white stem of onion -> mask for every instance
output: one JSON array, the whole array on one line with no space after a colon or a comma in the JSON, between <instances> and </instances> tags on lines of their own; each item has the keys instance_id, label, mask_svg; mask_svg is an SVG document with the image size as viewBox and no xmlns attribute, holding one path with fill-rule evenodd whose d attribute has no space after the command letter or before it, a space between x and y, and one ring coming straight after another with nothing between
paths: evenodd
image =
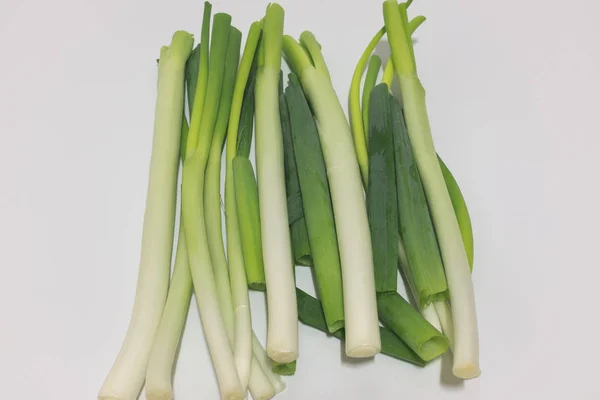
<instances>
[{"instance_id":1,"label":"white stem of onion","mask_svg":"<svg viewBox=\"0 0 600 400\"><path fill-rule=\"evenodd\" d=\"M274 3L268 7L264 20L262 50L259 54L259 63L256 82L256 139L255 144L262 240L262 245L266 283L268 318L267 337L267 352L270 358L281 363L290 363L298 358L298 322L294 272L289 229L283 158L283 143L279 112L279 82L284 12L280 6Z\"/></svg>"},{"instance_id":2,"label":"white stem of onion","mask_svg":"<svg viewBox=\"0 0 600 400\"><path fill-rule=\"evenodd\" d=\"M191 52L194 38L187 32L178 31L174 35L170 46L161 49L158 73L158 89L156 105L153 143L143 229L141 258L135 298L128 330L120 351L98 395L100 400L132 400L136 399L142 387L153 342L160 322L168 291L175 218L177 183L179 164L179 152L184 96L184 77L185 63Z\"/></svg>"}]
</instances>

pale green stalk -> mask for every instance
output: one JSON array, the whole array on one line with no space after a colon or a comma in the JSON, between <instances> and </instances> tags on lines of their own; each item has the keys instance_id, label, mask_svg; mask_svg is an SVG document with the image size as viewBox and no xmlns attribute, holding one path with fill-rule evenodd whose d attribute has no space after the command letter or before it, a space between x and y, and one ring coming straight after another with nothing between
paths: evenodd
<instances>
[{"instance_id":1,"label":"pale green stalk","mask_svg":"<svg viewBox=\"0 0 600 400\"><path fill-rule=\"evenodd\" d=\"M176 354L181 338L190 303L193 288L189 267L187 250L184 233L183 224L180 224L176 257L166 302L158 330L153 345L147 368L145 390L147 400L159 400L173 397L172 378L173 369ZM183 117L180 151L183 163L185 155L184 148L188 133L188 125L184 115Z\"/></svg>"},{"instance_id":2,"label":"pale green stalk","mask_svg":"<svg viewBox=\"0 0 600 400\"><path fill-rule=\"evenodd\" d=\"M298 324L295 289L295 281L288 218L284 171L283 144L279 107L279 92L278 88L280 76L284 11L277 3L271 3L268 7L263 23L263 37L261 43L262 50L259 55L256 83L256 139L255 144L264 267L266 280L267 310L268 319L267 332L267 352L270 358L277 362L286 363L296 360L298 356Z\"/></svg>"},{"instance_id":3,"label":"pale green stalk","mask_svg":"<svg viewBox=\"0 0 600 400\"><path fill-rule=\"evenodd\" d=\"M204 197L205 205L206 227L211 261L213 268L221 312L232 346L236 349L234 345L234 317L229 274L223 241L222 228L220 187L221 169L221 158L230 111L236 74L238 65L241 40L241 32L232 26L229 35L223 82L218 113L205 174L205 188ZM244 363L239 363L236 359L236 365L243 391L247 386L251 357L247 356Z\"/></svg>"},{"instance_id":4,"label":"pale green stalk","mask_svg":"<svg viewBox=\"0 0 600 400\"><path fill-rule=\"evenodd\" d=\"M98 395L100 400L133 400L137 398L143 384L153 343L161 318L167 296L173 243L180 141L184 96L184 76L185 64L193 45L193 38L188 32L178 31L173 36L170 46L161 49L158 71L158 84L151 160L142 238L142 248L135 299L128 330L120 351Z\"/></svg>"},{"instance_id":5,"label":"pale green stalk","mask_svg":"<svg viewBox=\"0 0 600 400\"><path fill-rule=\"evenodd\" d=\"M426 194L440 247L449 288L450 300L453 306L454 332L454 359L453 372L455 376L465 379L477 377L480 373L479 360L478 332L473 285L471 279L468 259L464 247L460 230L434 147L426 109L425 92L418 78L413 56L412 46L407 33L407 24L401 4L399 9L396 0L385 0L384 5L384 18L390 44L394 67L399 80L410 141Z\"/></svg>"},{"instance_id":6,"label":"pale green stalk","mask_svg":"<svg viewBox=\"0 0 600 400\"><path fill-rule=\"evenodd\" d=\"M366 207L359 166L352 139L352 134L343 109L333 87L318 43L310 32L303 32L300 38L301 45L289 36L284 36L284 53L293 70L298 76L308 100L314 112L329 181L342 269L343 293L346 338L345 343L345 353L350 357L370 357L378 353L381 347L377 310L371 242ZM365 140L361 130L360 140Z\"/></svg>"},{"instance_id":7,"label":"pale green stalk","mask_svg":"<svg viewBox=\"0 0 600 400\"><path fill-rule=\"evenodd\" d=\"M385 67L382 82L386 83L391 90L394 74L392 56L387 61ZM410 21L409 26L409 31L412 35L421 24L427 20L424 16L417 16Z\"/></svg>"},{"instance_id":8,"label":"pale green stalk","mask_svg":"<svg viewBox=\"0 0 600 400\"><path fill-rule=\"evenodd\" d=\"M376 84L382 61L380 57L376 55L371 56L371 57L368 65L363 87L362 96L362 106L361 104L364 131L365 135L365 142L368 148L369 140L369 129L368 131L370 95L372 90Z\"/></svg>"},{"instance_id":9,"label":"pale green stalk","mask_svg":"<svg viewBox=\"0 0 600 400\"><path fill-rule=\"evenodd\" d=\"M219 299L211 260L206 228L204 199L205 181L205 172L219 107L226 59L231 17L226 14L215 14L212 32L207 89L200 122L193 123L199 116L195 112L199 102L197 97L194 102L194 111L191 116L192 121L188 137L186 161L183 170L183 207L183 221L190 266L196 297L203 328L217 378L222 399L233 400L242 400L245 392L242 388L237 372L233 352L228 339L227 329L220 311ZM198 126L199 130L193 131L193 126ZM203 45L207 38L202 37Z\"/></svg>"},{"instance_id":10,"label":"pale green stalk","mask_svg":"<svg viewBox=\"0 0 600 400\"><path fill-rule=\"evenodd\" d=\"M184 233L182 224L179 231L176 259L168 296L160 324L153 346L146 373L146 379L145 392L147 400L160 400L173 397L172 377L175 358L182 334L190 303L193 288L189 265Z\"/></svg>"}]
</instances>

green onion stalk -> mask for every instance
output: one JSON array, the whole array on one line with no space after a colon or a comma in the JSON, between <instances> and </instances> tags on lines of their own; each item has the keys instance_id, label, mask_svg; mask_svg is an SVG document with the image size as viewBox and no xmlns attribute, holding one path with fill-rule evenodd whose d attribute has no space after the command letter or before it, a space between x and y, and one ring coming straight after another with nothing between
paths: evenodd
<instances>
[{"instance_id":1,"label":"green onion stalk","mask_svg":"<svg viewBox=\"0 0 600 400\"><path fill-rule=\"evenodd\" d=\"M240 181L240 169L235 166L240 163L246 165L243 161L249 162L248 157L250 147L252 123L255 64L254 60L262 26L256 21L250 28L233 88L231 105L226 114L228 118L227 131L226 175L225 187L226 217L228 244L227 250L229 257L229 281L231 285L232 306L228 311L235 325L229 333L238 372L243 385L247 380L249 389L254 399L269 399L284 389L285 385L278 376L274 376L269 368L262 367L259 355L265 352L259 342L253 340L248 292L250 282L260 285L260 269L257 280L246 282L245 266L256 264L256 251L247 249L252 243L240 243L240 231L243 238L248 239L249 235L244 235L246 217L252 217L254 213L237 212L242 201L247 199L247 195L256 190L255 186L249 190L237 190L236 181ZM222 144L215 151L215 165L220 164ZM216 196L214 200L215 214L220 215L219 200ZM251 233L252 238L260 240L260 234ZM215 234L220 236L220 224ZM215 182L220 175L214 172ZM262 257L259 252L258 258L262 264ZM253 178L251 164L249 171ZM237 224L235 218L240 217ZM256 278L255 273L249 275ZM242 167L241 171L248 171ZM262 278L264 286L264 273Z\"/></svg>"},{"instance_id":2,"label":"green onion stalk","mask_svg":"<svg viewBox=\"0 0 600 400\"><path fill-rule=\"evenodd\" d=\"M298 327L293 260L289 230L283 154L283 149L278 90L281 63L284 11L277 3L271 3L268 7L263 22L263 35L259 52L256 88L256 140L255 144L263 254L266 283L267 309L268 320L267 329L267 352L270 358L279 363L290 363L298 358Z\"/></svg>"}]
</instances>

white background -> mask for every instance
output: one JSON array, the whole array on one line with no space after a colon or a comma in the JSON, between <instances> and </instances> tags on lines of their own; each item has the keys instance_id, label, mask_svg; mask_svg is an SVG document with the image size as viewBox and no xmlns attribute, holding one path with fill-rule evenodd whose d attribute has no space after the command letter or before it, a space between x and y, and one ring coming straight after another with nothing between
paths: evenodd
<instances>
[{"instance_id":1,"label":"white background","mask_svg":"<svg viewBox=\"0 0 600 400\"><path fill-rule=\"evenodd\" d=\"M590 399L600 399L598 283L599 202L600 32L598 27L599 3L592 1L448 1L416 0L409 15L424 14L429 20L417 31L415 50L421 78L428 93L429 114L437 148L459 181L472 215L475 238L475 284L481 340L481 378L461 384L450 378L438 360L423 370L382 356L368 363L342 363L339 341L301 325L301 354L296 375L287 380L288 388L279 399ZM0 376L2 399L93 399L114 360L126 331L135 290L150 152L156 84L156 60L161 45L169 43L173 30L184 29L200 35L202 1L69 0L37 1L0 1ZM382 24L381 1L298 0L285 2L286 32L296 36L304 29L312 30L321 43L339 96L345 106L352 72L363 49ZM175 377L177 399L217 399L217 389L196 311L192 307ZM235 25L246 33L251 21L261 18L267 1L215 1L213 10L230 12ZM264 303L261 296L252 297L256 332L264 336ZM306 269L298 275L304 288L310 283Z\"/></svg>"}]
</instances>

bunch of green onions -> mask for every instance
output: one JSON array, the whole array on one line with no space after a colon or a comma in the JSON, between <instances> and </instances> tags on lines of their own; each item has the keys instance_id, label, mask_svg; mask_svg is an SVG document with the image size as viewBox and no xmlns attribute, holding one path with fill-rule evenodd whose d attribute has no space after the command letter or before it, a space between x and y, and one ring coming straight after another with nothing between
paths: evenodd
<instances>
[{"instance_id":1,"label":"bunch of green onions","mask_svg":"<svg viewBox=\"0 0 600 400\"><path fill-rule=\"evenodd\" d=\"M453 373L458 377L468 379L479 375L478 337L473 288L470 273L473 257L473 242L470 219L462 194L449 170L436 153L430 130L425 102L425 92L418 78L411 35L426 19L420 16L408 21L407 9L411 2L398 4L396 0L387 0L383 4L385 26L374 36L357 65L351 86L350 107L356 153L361 165L365 186L376 191L379 183L368 180L373 176L380 177L372 168L381 164L370 156L377 151L371 147L373 126L381 121L372 121L373 116L381 118L391 124L388 130L393 141L394 159L389 169L395 169L397 213L393 218L397 221L398 256L406 280L419 309L426 320L449 339L454 355ZM362 104L360 98L361 77L371 54L385 33L390 43L391 53L380 85L375 85L381 63L376 55L371 56L363 89ZM398 80L400 88L399 96L388 95L394 77ZM393 192L389 184L378 191ZM389 238L394 227L388 227ZM367 132L371 135L367 141Z\"/></svg>"},{"instance_id":2,"label":"bunch of green onions","mask_svg":"<svg viewBox=\"0 0 600 400\"><path fill-rule=\"evenodd\" d=\"M173 399L172 373L193 292L222 399L242 400L248 390L255 399L270 399L286 387L280 375L294 375L299 354L298 321L343 340L347 357L366 358L381 353L422 367L450 349L454 354L454 375L466 379L479 375L477 324L470 270L473 260L473 239L469 214L457 182L436 153L429 128L423 89L418 79L411 35L426 18L407 19L407 3L385 0L383 10L385 26L372 39L356 67L350 91L350 124L335 90L320 45L312 32L302 32L298 41L284 33L284 10L277 4L270 4L263 19L251 25L240 57L242 35L227 13L212 14L212 5L206 1L199 44L186 31L175 32L171 44L161 49L153 142L138 284L130 325L119 354L97 397L102 400L135 400L144 385L147 400ZM253 331L248 290L266 291L268 323L265 349ZM313 267L318 300L296 287L294 265ZM386 32L392 53L378 84L382 60L372 52ZM225 148L225 242L222 234L221 189L221 160ZM399 265L416 307L397 293ZM170 274L178 200L181 208L174 266ZM249 157L254 136L256 173ZM282 71L282 57L293 71L285 77ZM401 93L391 94L392 80L398 80ZM178 197L178 175L181 167L181 191Z\"/></svg>"}]
</instances>

